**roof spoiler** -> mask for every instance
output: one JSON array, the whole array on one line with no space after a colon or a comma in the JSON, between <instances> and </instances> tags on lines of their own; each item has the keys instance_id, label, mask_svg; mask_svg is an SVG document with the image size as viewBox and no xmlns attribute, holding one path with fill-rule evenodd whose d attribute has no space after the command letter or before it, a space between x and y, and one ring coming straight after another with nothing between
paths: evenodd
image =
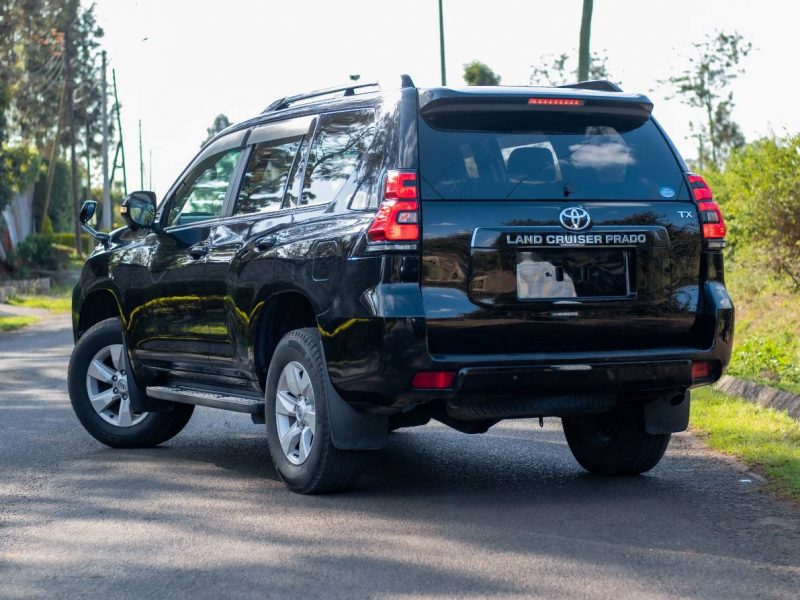
<instances>
[{"instance_id":1,"label":"roof spoiler","mask_svg":"<svg viewBox=\"0 0 800 600\"><path fill-rule=\"evenodd\" d=\"M561 85L556 87L565 88L574 88L592 90L607 92L621 92L623 91L620 86L608 80L588 80L575 83Z\"/></svg>"}]
</instances>

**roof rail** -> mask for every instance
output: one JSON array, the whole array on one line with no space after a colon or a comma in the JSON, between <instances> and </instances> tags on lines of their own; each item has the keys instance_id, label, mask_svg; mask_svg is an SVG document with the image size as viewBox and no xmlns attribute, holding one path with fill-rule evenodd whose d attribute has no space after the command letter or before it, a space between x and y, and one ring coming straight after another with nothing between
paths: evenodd
<instances>
[{"instance_id":1,"label":"roof rail","mask_svg":"<svg viewBox=\"0 0 800 600\"><path fill-rule=\"evenodd\" d=\"M564 88L575 88L611 92L622 92L622 89L616 84L607 80L589 80L575 83L562 85L557 87Z\"/></svg>"},{"instance_id":2,"label":"roof rail","mask_svg":"<svg viewBox=\"0 0 800 600\"><path fill-rule=\"evenodd\" d=\"M343 97L355 95L355 90L365 88L374 87L379 88L379 82L370 82L372 83L352 84L339 87L333 87L296 95L283 97L276 100L267 106L261 114L264 114L288 108L290 105L303 100L325 96L342 92ZM410 76L403 74L401 77L401 88L411 88L415 87L414 83Z\"/></svg>"}]
</instances>

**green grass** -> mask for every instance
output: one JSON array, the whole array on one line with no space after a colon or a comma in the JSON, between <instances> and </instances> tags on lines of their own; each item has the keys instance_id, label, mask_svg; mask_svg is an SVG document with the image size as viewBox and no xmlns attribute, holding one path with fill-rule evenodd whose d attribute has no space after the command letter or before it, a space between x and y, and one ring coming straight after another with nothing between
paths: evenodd
<instances>
[{"instance_id":1,"label":"green grass","mask_svg":"<svg viewBox=\"0 0 800 600\"><path fill-rule=\"evenodd\" d=\"M778 280L765 269L760 269L754 264L738 264L730 260L726 265L726 281L736 308L736 320L734 349L728 373L800 394L800 336L800 294L791 292L787 282Z\"/></svg>"},{"instance_id":2,"label":"green grass","mask_svg":"<svg viewBox=\"0 0 800 600\"><path fill-rule=\"evenodd\" d=\"M750 467L766 476L772 489L782 496L800 502L800 424L786 413L766 408L706 387L693 394L691 426L709 446L724 453L735 456Z\"/></svg>"},{"instance_id":3,"label":"green grass","mask_svg":"<svg viewBox=\"0 0 800 600\"><path fill-rule=\"evenodd\" d=\"M59 313L70 312L71 308L71 291L67 290L63 291L55 290L55 294L41 295L23 295L9 300L10 304L23 307L45 309L50 311Z\"/></svg>"},{"instance_id":4,"label":"green grass","mask_svg":"<svg viewBox=\"0 0 800 600\"><path fill-rule=\"evenodd\" d=\"M0 333L11 331L33 324L38 320L36 317L20 316L0 316Z\"/></svg>"}]
</instances>

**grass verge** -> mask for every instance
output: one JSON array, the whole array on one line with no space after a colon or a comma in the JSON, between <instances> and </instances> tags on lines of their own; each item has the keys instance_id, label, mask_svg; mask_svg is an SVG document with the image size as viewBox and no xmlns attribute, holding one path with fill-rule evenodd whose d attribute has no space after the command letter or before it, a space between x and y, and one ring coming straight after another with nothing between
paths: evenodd
<instances>
[{"instance_id":1,"label":"grass verge","mask_svg":"<svg viewBox=\"0 0 800 600\"><path fill-rule=\"evenodd\" d=\"M781 496L800 501L800 424L786 413L762 407L739 398L729 396L711 388L705 388L694 393L692 405L691 428L711 447L724 453L735 456L746 464L767 477L771 488Z\"/></svg>"},{"instance_id":2,"label":"grass verge","mask_svg":"<svg viewBox=\"0 0 800 600\"><path fill-rule=\"evenodd\" d=\"M23 307L46 309L53 312L57 312L61 313L70 312L71 308L71 297L64 295L28 295L17 297L9 300L10 304Z\"/></svg>"},{"instance_id":3,"label":"grass verge","mask_svg":"<svg viewBox=\"0 0 800 600\"><path fill-rule=\"evenodd\" d=\"M22 316L0 316L0 333L11 331L33 324L38 320L36 317Z\"/></svg>"}]
</instances>

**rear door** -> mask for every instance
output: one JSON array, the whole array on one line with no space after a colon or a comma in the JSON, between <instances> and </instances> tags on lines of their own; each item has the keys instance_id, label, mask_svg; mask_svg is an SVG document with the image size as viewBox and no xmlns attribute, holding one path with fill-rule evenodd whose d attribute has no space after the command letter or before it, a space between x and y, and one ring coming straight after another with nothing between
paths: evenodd
<instances>
[{"instance_id":1,"label":"rear door","mask_svg":"<svg viewBox=\"0 0 800 600\"><path fill-rule=\"evenodd\" d=\"M437 110L421 113L419 124L423 243L421 284L428 327L429 350L435 354L477 354L550 353L638 349L704 344L695 334L700 269L701 231L680 161L647 110L606 103L594 108L581 102L574 106L493 104L484 98L481 105L437 106Z\"/></svg>"}]
</instances>

